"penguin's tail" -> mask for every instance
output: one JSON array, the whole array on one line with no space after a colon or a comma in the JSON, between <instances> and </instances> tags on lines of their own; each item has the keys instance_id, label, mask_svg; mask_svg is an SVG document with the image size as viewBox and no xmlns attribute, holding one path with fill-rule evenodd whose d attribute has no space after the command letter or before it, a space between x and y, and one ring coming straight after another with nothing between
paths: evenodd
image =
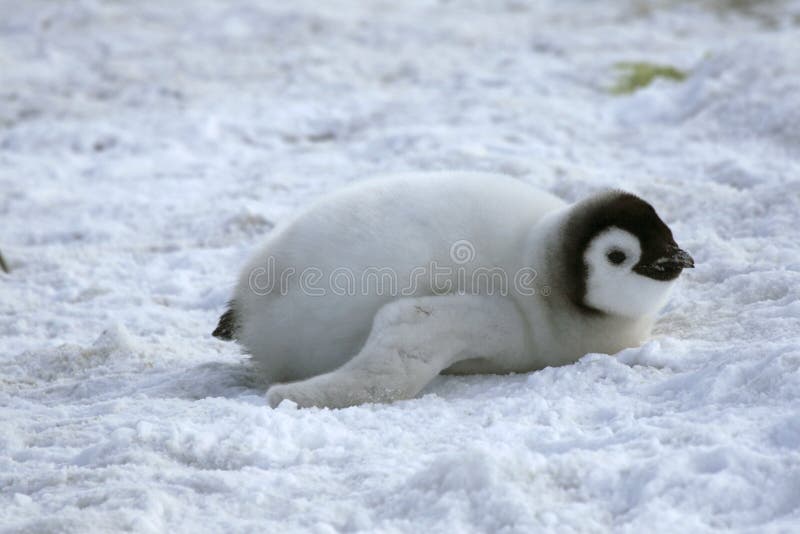
<instances>
[{"instance_id":1,"label":"penguin's tail","mask_svg":"<svg viewBox=\"0 0 800 534\"><path fill-rule=\"evenodd\" d=\"M234 340L237 323L237 315L234 306L234 301L230 301L228 304L228 308L221 316L217 326L212 334L213 336L223 340Z\"/></svg>"}]
</instances>

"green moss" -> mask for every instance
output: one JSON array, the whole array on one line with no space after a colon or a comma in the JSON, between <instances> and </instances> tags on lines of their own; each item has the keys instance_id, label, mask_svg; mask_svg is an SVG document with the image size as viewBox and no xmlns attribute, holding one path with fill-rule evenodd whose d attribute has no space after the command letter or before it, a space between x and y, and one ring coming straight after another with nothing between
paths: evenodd
<instances>
[{"instance_id":1,"label":"green moss","mask_svg":"<svg viewBox=\"0 0 800 534\"><path fill-rule=\"evenodd\" d=\"M615 65L619 72L619 77L616 84L611 89L612 94L628 94L647 86L652 83L655 78L660 77L676 81L681 81L685 79L688 74L674 67L667 65L661 65L644 62L622 62Z\"/></svg>"}]
</instances>

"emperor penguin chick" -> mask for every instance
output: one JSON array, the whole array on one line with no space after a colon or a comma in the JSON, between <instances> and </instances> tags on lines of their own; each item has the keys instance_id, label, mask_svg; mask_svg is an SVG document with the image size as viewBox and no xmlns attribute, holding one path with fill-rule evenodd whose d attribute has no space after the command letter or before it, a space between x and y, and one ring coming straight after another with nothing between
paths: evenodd
<instances>
[{"instance_id":1,"label":"emperor penguin chick","mask_svg":"<svg viewBox=\"0 0 800 534\"><path fill-rule=\"evenodd\" d=\"M603 192L571 205L550 194L503 175L452 172L410 174L361 182L321 199L276 230L244 268L227 311L222 315L214 336L240 342L262 370L268 383L267 400L274 407L286 398L301 406L338 407L415 397L438 373L499 373L522 372L571 363L590 352L614 353L644 341L682 270L694 266L691 256L677 245L670 230L648 202L622 191Z\"/></svg>"}]
</instances>

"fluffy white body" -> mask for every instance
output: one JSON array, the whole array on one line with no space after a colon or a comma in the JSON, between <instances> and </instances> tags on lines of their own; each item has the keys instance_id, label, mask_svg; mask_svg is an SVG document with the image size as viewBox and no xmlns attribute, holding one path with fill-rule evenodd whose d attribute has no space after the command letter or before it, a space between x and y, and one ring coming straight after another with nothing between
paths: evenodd
<instances>
[{"instance_id":1,"label":"fluffy white body","mask_svg":"<svg viewBox=\"0 0 800 534\"><path fill-rule=\"evenodd\" d=\"M600 250L613 241L618 248L627 247L629 262L635 263L639 253L636 237L618 228L603 234L585 250L589 273L586 291L588 302L605 313L588 313L567 301L563 287L562 264L554 258L572 207L554 196L505 176L474 173L423 173L361 182L320 200L275 231L242 272L233 300L238 323L236 336L274 384L267 393L271 406L287 398L302 406L340 406L413 397L438 373L495 373L522 372L573 362L589 352L615 353L646 338L673 282L654 281L626 270L610 269ZM614 278L630 276L631 286ZM645 291L646 299L629 293Z\"/></svg>"}]
</instances>

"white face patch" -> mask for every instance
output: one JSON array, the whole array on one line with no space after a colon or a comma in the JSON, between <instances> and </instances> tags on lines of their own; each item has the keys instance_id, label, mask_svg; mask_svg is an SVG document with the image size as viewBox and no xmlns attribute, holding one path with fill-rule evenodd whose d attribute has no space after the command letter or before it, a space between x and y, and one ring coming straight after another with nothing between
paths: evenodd
<instances>
[{"instance_id":1,"label":"white face patch","mask_svg":"<svg viewBox=\"0 0 800 534\"><path fill-rule=\"evenodd\" d=\"M584 254L584 261L588 268L588 276L586 286L585 304L601 311L612 314L635 318L648 315L654 315L665 305L675 281L659 281L636 273L632 269L639 261L641 254L641 246L638 238L629 232L616 227L612 227L599 234L591 240Z\"/></svg>"}]
</instances>

